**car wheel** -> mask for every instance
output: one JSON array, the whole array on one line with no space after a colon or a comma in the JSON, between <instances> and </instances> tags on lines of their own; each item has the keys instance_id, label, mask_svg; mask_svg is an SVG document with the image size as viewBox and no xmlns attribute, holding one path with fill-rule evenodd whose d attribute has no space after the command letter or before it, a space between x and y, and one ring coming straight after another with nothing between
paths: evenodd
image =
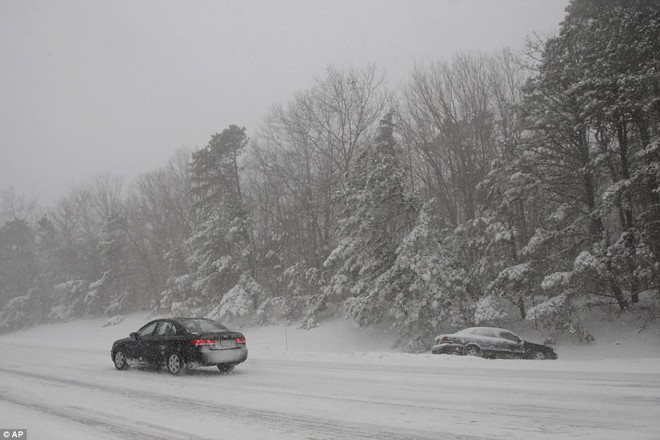
<instances>
[{"instance_id":1,"label":"car wheel","mask_svg":"<svg viewBox=\"0 0 660 440\"><path fill-rule=\"evenodd\" d=\"M181 356L177 353L171 353L167 358L166 367L169 372L174 375L179 375L185 371L185 364Z\"/></svg>"},{"instance_id":2,"label":"car wheel","mask_svg":"<svg viewBox=\"0 0 660 440\"><path fill-rule=\"evenodd\" d=\"M470 356L474 356L481 357L482 353L478 346L471 345L465 348L465 355Z\"/></svg>"},{"instance_id":3,"label":"car wheel","mask_svg":"<svg viewBox=\"0 0 660 440\"><path fill-rule=\"evenodd\" d=\"M128 368L129 367L126 356L123 352L124 351L118 350L114 355L114 364L116 369L119 370L124 370Z\"/></svg>"},{"instance_id":4,"label":"car wheel","mask_svg":"<svg viewBox=\"0 0 660 440\"><path fill-rule=\"evenodd\" d=\"M532 358L536 360L543 360L547 357L544 352L540 351L536 351L535 353L534 351Z\"/></svg>"},{"instance_id":5,"label":"car wheel","mask_svg":"<svg viewBox=\"0 0 660 440\"><path fill-rule=\"evenodd\" d=\"M220 363L216 365L218 369L221 373L226 374L230 373L234 368L236 364Z\"/></svg>"}]
</instances>

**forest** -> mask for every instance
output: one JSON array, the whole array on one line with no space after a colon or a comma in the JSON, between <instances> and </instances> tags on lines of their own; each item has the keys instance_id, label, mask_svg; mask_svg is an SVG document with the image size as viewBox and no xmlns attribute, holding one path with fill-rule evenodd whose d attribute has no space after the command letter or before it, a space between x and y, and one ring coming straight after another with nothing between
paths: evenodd
<instances>
[{"instance_id":1,"label":"forest","mask_svg":"<svg viewBox=\"0 0 660 440\"><path fill-rule=\"evenodd\" d=\"M81 184L53 207L40 207L12 188L0 188L0 331L85 317L113 317L144 309L160 314L205 316L223 321L239 320L255 325L287 321L310 329L337 315L365 325L384 325L397 331L399 348L410 351L427 350L435 335L447 329L525 320L550 331L587 343L592 337L583 319L596 307L656 321L660 311L660 4L655 0L572 0L555 37L530 37L523 54L504 49L495 53L463 52L450 59L415 64L403 84L391 89L377 65L340 69L331 66L313 85L273 108L249 137L242 126L219 127L202 150L177 152L168 164L130 181L104 174Z\"/></svg>"}]
</instances>

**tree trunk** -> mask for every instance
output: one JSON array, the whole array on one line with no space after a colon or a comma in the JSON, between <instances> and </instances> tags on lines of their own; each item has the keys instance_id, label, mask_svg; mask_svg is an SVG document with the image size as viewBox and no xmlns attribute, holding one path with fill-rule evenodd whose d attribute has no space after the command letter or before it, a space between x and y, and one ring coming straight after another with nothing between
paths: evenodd
<instances>
[{"instance_id":1,"label":"tree trunk","mask_svg":"<svg viewBox=\"0 0 660 440\"><path fill-rule=\"evenodd\" d=\"M628 208L622 208L624 221L622 225L625 237L626 257L627 268L630 278L630 292L638 292L638 281L635 274L636 256L636 244L634 230L635 224L632 209ZM621 172L623 180L627 180L631 177L628 157L629 147L628 130L625 122L621 122L617 129L617 134L619 146L619 152L621 163ZM631 303L639 303L639 297L637 293L633 293L631 297ZM631 206L629 194L626 199L630 202L626 205Z\"/></svg>"}]
</instances>

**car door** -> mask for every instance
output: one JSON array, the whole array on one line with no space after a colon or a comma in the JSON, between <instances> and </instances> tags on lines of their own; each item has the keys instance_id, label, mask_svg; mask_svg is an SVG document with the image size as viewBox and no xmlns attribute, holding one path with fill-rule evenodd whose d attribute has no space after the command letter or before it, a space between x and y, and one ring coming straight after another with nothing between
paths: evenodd
<instances>
[{"instance_id":1,"label":"car door","mask_svg":"<svg viewBox=\"0 0 660 440\"><path fill-rule=\"evenodd\" d=\"M493 330L488 328L481 329L477 329L475 332L475 336L481 349L484 354L492 354L501 351L499 344L499 340Z\"/></svg>"},{"instance_id":2,"label":"car door","mask_svg":"<svg viewBox=\"0 0 660 440\"><path fill-rule=\"evenodd\" d=\"M130 357L139 361L147 363L149 362L153 362L153 353L154 333L160 321L154 321L142 327L137 333L132 353L130 353Z\"/></svg>"},{"instance_id":3,"label":"car door","mask_svg":"<svg viewBox=\"0 0 660 440\"><path fill-rule=\"evenodd\" d=\"M523 345L519 337L509 331L501 330L498 335L501 342L501 348L507 355L512 356L519 356L522 352Z\"/></svg>"},{"instance_id":4,"label":"car door","mask_svg":"<svg viewBox=\"0 0 660 440\"><path fill-rule=\"evenodd\" d=\"M158 362L165 358L166 354L175 350L177 332L176 327L171 321L161 321L158 326L154 334L151 355L154 362Z\"/></svg>"}]
</instances>

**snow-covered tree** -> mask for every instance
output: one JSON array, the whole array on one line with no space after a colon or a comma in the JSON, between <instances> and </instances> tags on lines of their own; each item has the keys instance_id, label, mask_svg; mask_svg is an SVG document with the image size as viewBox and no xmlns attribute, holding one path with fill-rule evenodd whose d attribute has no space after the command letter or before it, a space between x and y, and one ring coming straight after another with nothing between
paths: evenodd
<instances>
[{"instance_id":1,"label":"snow-covered tree","mask_svg":"<svg viewBox=\"0 0 660 440\"><path fill-rule=\"evenodd\" d=\"M605 250L610 257L612 270L617 272L623 290L629 293L634 303L637 299L637 292L658 281L657 277L649 277L653 265L660 263L660 227L656 221L660 213L660 201L658 173L660 154L658 150L660 103L660 8L656 2L641 0L632 1L610 0L605 1L581 0L571 4L560 38L580 41L578 52L572 63L579 76L572 89L586 117L599 152L599 161L604 169L605 179L599 207L603 214L617 218L609 224L611 240Z\"/></svg>"},{"instance_id":2,"label":"snow-covered tree","mask_svg":"<svg viewBox=\"0 0 660 440\"><path fill-rule=\"evenodd\" d=\"M312 268L320 271L329 253L336 245L335 232L341 207L336 193L344 190L360 148L371 142L388 96L382 85L382 79L373 65L361 69L353 68L342 70L331 67L327 69L326 75L316 80L312 88L300 91L286 105L276 105L268 115L249 151L250 184L248 189L255 219L255 239L258 244L259 257L267 274L276 290L286 287L275 280L285 269L305 266L303 273Z\"/></svg>"},{"instance_id":3,"label":"snow-covered tree","mask_svg":"<svg viewBox=\"0 0 660 440\"><path fill-rule=\"evenodd\" d=\"M588 251L606 266L608 276L598 278L604 295L611 296L622 309L629 307L629 297L642 288L640 281L646 275L646 286L653 285L650 277L659 261L653 249L657 247L657 225L658 207L657 180L658 156L654 141L658 126L658 41L660 9L654 1L609 1L575 0L571 5L558 37L550 39L545 45L538 73L529 84L526 103L529 134L522 142L520 171L536 177L550 215L526 247L530 254L542 248L545 255L547 274L566 272L581 252Z\"/></svg>"},{"instance_id":4,"label":"snow-covered tree","mask_svg":"<svg viewBox=\"0 0 660 440\"><path fill-rule=\"evenodd\" d=\"M415 201L405 190L405 172L398 157L394 135L393 113L391 111L382 119L377 136L372 144L364 146L358 153L358 157L353 167L345 190L341 197L344 208L342 215L338 222L338 244L328 257L324 265L333 272L319 300L319 306L312 313L316 313L326 307L326 303L340 303L350 298L353 305L355 299L360 299L370 296L375 280L391 267L396 258L396 249L400 240L406 232L415 210ZM349 315L356 317L362 313L349 306Z\"/></svg>"},{"instance_id":5,"label":"snow-covered tree","mask_svg":"<svg viewBox=\"0 0 660 440\"><path fill-rule=\"evenodd\" d=\"M244 273L253 271L253 260L250 223L244 204L239 173L239 158L246 146L248 141L244 128L233 125L219 134L215 134L205 148L193 153L191 167L192 195L195 203L194 208L198 221L186 245L188 254L187 262L191 269L190 285L193 289L182 300L191 299L191 304L201 299L217 302L236 284Z\"/></svg>"},{"instance_id":6,"label":"snow-covered tree","mask_svg":"<svg viewBox=\"0 0 660 440\"><path fill-rule=\"evenodd\" d=\"M354 315L364 323L371 323L383 320L389 323L399 331L399 339L397 343L404 348L415 351L426 349L441 328L456 328L472 322L474 299L467 294L467 275L458 258L446 243L451 231L437 213L438 208L434 205L435 201L431 200L422 207L412 229L401 241L395 253L396 257L390 268L376 279L367 297L354 299L350 305Z\"/></svg>"}]
</instances>

